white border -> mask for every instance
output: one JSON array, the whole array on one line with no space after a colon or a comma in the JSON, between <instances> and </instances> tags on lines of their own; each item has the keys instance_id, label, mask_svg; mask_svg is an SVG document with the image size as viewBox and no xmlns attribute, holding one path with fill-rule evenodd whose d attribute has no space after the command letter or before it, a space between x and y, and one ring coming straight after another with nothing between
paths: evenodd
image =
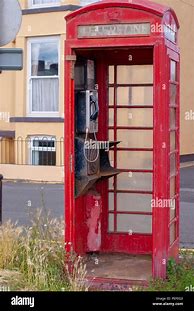
<instances>
[{"instance_id":1,"label":"white border","mask_svg":"<svg viewBox=\"0 0 194 311\"><path fill-rule=\"evenodd\" d=\"M29 0L28 3L28 7L31 8L38 8L53 7L59 6L61 5L61 1L59 0L55 3L54 2L50 2L49 4L49 0L48 1L48 3L39 4L35 4L34 5L33 0Z\"/></svg>"},{"instance_id":2,"label":"white border","mask_svg":"<svg viewBox=\"0 0 194 311\"><path fill-rule=\"evenodd\" d=\"M47 36L41 37L42 36L38 37L28 38L27 45L27 86L26 115L32 117L59 117L60 107L60 71L61 67L60 60L61 57L60 52L60 36ZM44 111L46 112L38 111L32 111L32 103L31 80L31 44L38 42L36 43L45 42L57 42L58 44L58 76L39 76L36 78L58 78L59 82L59 91L58 89L59 94L58 111Z\"/></svg>"},{"instance_id":3,"label":"white border","mask_svg":"<svg viewBox=\"0 0 194 311\"><path fill-rule=\"evenodd\" d=\"M31 165L40 166L37 164L33 164L32 161L32 151L45 151L50 152L48 151L56 152L56 137L54 136L48 135L42 136L37 135L35 136L33 135L31 136L32 135L28 136L29 142L28 149L29 147L28 161L29 165ZM36 141L45 141L43 140L48 141L53 141L54 143L54 147L37 147L33 146L33 142Z\"/></svg>"}]
</instances>

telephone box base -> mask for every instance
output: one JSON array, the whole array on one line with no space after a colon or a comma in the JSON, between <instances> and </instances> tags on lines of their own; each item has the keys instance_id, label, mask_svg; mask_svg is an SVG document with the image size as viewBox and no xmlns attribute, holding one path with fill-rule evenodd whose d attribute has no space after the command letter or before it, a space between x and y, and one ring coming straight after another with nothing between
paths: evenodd
<instances>
[{"instance_id":1,"label":"telephone box base","mask_svg":"<svg viewBox=\"0 0 194 311\"><path fill-rule=\"evenodd\" d=\"M89 288L89 291L128 291L134 291L134 288L138 287L142 288L148 286L148 282L147 281L131 280L116 279L106 278L100 278L96 277L95 279L91 277L88 277L86 281L86 286L90 287Z\"/></svg>"},{"instance_id":2,"label":"telephone box base","mask_svg":"<svg viewBox=\"0 0 194 311\"><path fill-rule=\"evenodd\" d=\"M152 276L152 261L150 255L133 255L121 254L115 253L117 254L98 254L88 255L86 259L87 278L86 282L89 287L89 290L116 290L121 291L125 290L128 291L133 290L133 286L146 286L151 278Z\"/></svg>"}]
</instances>

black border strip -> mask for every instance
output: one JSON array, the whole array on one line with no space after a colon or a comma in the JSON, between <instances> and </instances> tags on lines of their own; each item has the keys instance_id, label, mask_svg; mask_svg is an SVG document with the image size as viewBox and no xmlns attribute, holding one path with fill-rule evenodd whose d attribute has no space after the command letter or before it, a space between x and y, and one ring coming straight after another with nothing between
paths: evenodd
<instances>
[{"instance_id":1,"label":"black border strip","mask_svg":"<svg viewBox=\"0 0 194 311\"><path fill-rule=\"evenodd\" d=\"M15 131L11 131L7 130L8 131L0 131L0 137L13 138L15 138Z\"/></svg>"},{"instance_id":2,"label":"black border strip","mask_svg":"<svg viewBox=\"0 0 194 311\"><path fill-rule=\"evenodd\" d=\"M61 5L63 6L59 6L53 7L55 6L49 7L37 8L23 9L22 11L22 15L34 14L45 13L55 12L70 11L74 11L80 8L81 8L81 6L75 5Z\"/></svg>"},{"instance_id":3,"label":"black border strip","mask_svg":"<svg viewBox=\"0 0 194 311\"><path fill-rule=\"evenodd\" d=\"M31 122L36 123L34 122L43 123L62 123L64 122L64 118L56 117L10 117L10 121L11 123L16 122L21 122L26 123Z\"/></svg>"},{"instance_id":4,"label":"black border strip","mask_svg":"<svg viewBox=\"0 0 194 311\"><path fill-rule=\"evenodd\" d=\"M194 154L189 154L185 155L181 155L180 157L180 161L181 163L190 162L194 161Z\"/></svg>"}]
</instances>

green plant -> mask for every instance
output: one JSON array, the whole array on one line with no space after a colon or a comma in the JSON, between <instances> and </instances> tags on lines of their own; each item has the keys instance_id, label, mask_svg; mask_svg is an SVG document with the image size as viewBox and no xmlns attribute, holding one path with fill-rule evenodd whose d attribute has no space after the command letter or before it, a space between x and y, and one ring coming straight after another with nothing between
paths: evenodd
<instances>
[{"instance_id":1,"label":"green plant","mask_svg":"<svg viewBox=\"0 0 194 311\"><path fill-rule=\"evenodd\" d=\"M0 227L0 269L7 269L18 272L21 277L22 282L18 282L17 286L13 284L9 284L10 288L18 288L21 284L21 289L26 288L31 290L68 291L80 291L87 290L84 284L84 280L86 273L85 266L81 258L71 254L69 257L73 268L71 274L65 263L64 234L64 221L61 219L53 219L45 209L36 209L31 216L31 226L27 228L17 226L9 221ZM1 277L0 279L0 286L1 284Z\"/></svg>"},{"instance_id":2,"label":"green plant","mask_svg":"<svg viewBox=\"0 0 194 311\"><path fill-rule=\"evenodd\" d=\"M31 287L27 286L25 279L21 272L14 270L7 270L3 269L1 270L0 271L0 290L7 290L11 291L16 290L24 290L28 288L28 290L33 290L33 287Z\"/></svg>"},{"instance_id":3,"label":"green plant","mask_svg":"<svg viewBox=\"0 0 194 311\"><path fill-rule=\"evenodd\" d=\"M61 290L61 285L67 289L68 289L68 285L63 272L64 266L65 250L64 252L63 230L64 224L62 220L52 219L49 214L42 209L39 209L35 211L31 227L26 229L24 236L22 240L20 252L20 257L18 263L18 267L21 272L25 275L26 279L29 284L34 284L38 289L43 290Z\"/></svg>"},{"instance_id":4,"label":"green plant","mask_svg":"<svg viewBox=\"0 0 194 311\"><path fill-rule=\"evenodd\" d=\"M172 258L169 259L167 266L167 279L165 280L158 279L150 281L149 285L146 289L146 290L151 291L185 291L187 287L192 286L194 287L194 256L192 253L188 254L189 253L183 253L185 254L181 254L180 259L178 263Z\"/></svg>"},{"instance_id":5,"label":"green plant","mask_svg":"<svg viewBox=\"0 0 194 311\"><path fill-rule=\"evenodd\" d=\"M7 222L1 225L0 228L0 269L12 269L14 266L17 259L18 254L20 247L21 238L23 230L23 228L11 223L11 221L7 221Z\"/></svg>"},{"instance_id":6,"label":"green plant","mask_svg":"<svg viewBox=\"0 0 194 311\"><path fill-rule=\"evenodd\" d=\"M83 258L72 253L69 259L69 264L65 264L67 265L65 266L68 279L70 285L71 291L88 291L88 287L89 288L86 284L85 280L87 272L86 269L86 264L84 264Z\"/></svg>"}]
</instances>

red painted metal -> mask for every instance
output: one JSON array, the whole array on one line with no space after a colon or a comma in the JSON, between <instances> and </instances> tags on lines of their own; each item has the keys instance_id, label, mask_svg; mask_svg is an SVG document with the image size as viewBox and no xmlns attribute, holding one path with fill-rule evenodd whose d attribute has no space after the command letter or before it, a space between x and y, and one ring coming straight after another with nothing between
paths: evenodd
<instances>
[{"instance_id":1,"label":"red painted metal","mask_svg":"<svg viewBox=\"0 0 194 311\"><path fill-rule=\"evenodd\" d=\"M170 163L169 166L169 179L170 179L174 176L176 177L175 192L175 194L173 198L176 202L175 217L170 220L169 218L168 229L169 233L168 236L170 236L170 227L174 222L176 230L175 235L177 236L176 237L174 242L170 245L170 240L169 238L168 245L168 257L172 257L177 259L178 261L178 255L179 233L179 226L180 218L179 214L180 206L180 160L179 162L180 154L180 141L179 137L180 133L180 57L179 53L176 52L171 49L167 49L167 56L169 67L170 67L170 62L171 60L176 62L177 72L177 77L176 81L171 81L171 79L169 79L169 83L172 84L176 85L177 88L176 99L175 105L169 105L170 109L172 107L176 109L176 124L175 128L171 128L170 123L169 126L169 132L174 131L176 135L176 143L175 150L171 151L169 149L169 159L173 152L176 156L176 173L171 175L170 170ZM169 98L170 96L170 89L169 91ZM170 194L169 192L169 196L170 198ZM170 68L169 69L170 72Z\"/></svg>"},{"instance_id":2,"label":"red painted metal","mask_svg":"<svg viewBox=\"0 0 194 311\"><path fill-rule=\"evenodd\" d=\"M142 12L147 12L154 15L163 18L165 14L165 20L169 22L173 17L178 29L179 27L179 23L176 15L173 9L170 8L166 6L155 3L151 1L145 0L133 0L133 2L129 2L128 0L117 1L109 0L105 0L107 1L102 1L98 3L91 4L90 6L84 7L78 10L73 12L67 16L66 15L66 20L67 22L72 19L82 14L90 12L95 11L98 9L113 8L123 8L134 9L138 11L143 15L145 14ZM115 12L110 11L109 15L114 21L115 19ZM107 21L105 18L105 23L106 25ZM93 20L94 23L97 20ZM106 10L105 12L104 16L105 14L106 16ZM117 14L117 19L118 17L118 12Z\"/></svg>"},{"instance_id":3,"label":"red painted metal","mask_svg":"<svg viewBox=\"0 0 194 311\"><path fill-rule=\"evenodd\" d=\"M88 286L90 291L95 290L115 291L132 291L134 287L144 287L148 286L149 282L148 281L140 280L134 280L118 279L112 278L92 277L87 277L86 280L86 286Z\"/></svg>"},{"instance_id":4,"label":"red painted metal","mask_svg":"<svg viewBox=\"0 0 194 311\"><path fill-rule=\"evenodd\" d=\"M117 137L117 129L153 130L153 149L133 148L134 151L142 150L153 151L153 170L126 169L122 172L153 173L153 184L152 191L127 191L129 193L152 194L153 199L170 199L170 130L169 112L170 92L170 59L175 60L178 68L177 81L176 118L177 116L176 127L176 147L174 151L177 155L176 161L176 216L174 220L176 227L176 239L170 246L170 213L168 208L153 207L152 214L152 234L146 234L138 233L131 235L124 233L108 232L108 192L114 192L114 232L117 228L116 217L118 213L116 198L117 193L125 193L126 191L120 191L115 186L113 190L108 189L108 181L103 181L97 184L97 190L100 195L101 214L97 209L94 218L96 223L101 223L101 252L121 252L135 254L152 254L152 266L153 276L165 278L167 261L170 256L177 257L178 252L179 224L179 188L180 184L179 167L179 118L180 114L179 101L179 50L177 44L170 41L159 31L151 32L150 36L131 36L100 38L77 38L77 25L85 25L148 22L152 25L162 25L166 24L180 28L174 11L167 7L147 1L134 0L131 2L126 0L120 1L107 0L84 7L66 16L67 28L67 37L65 45L65 219L66 223L65 230L66 251L73 250L81 254L89 250L87 242L88 230L87 217L91 218L94 198L87 194L75 200L74 193L74 138L75 134L74 125L75 120L74 99L73 57L77 55L95 58L97 66L97 81L99 85L99 103L100 107L98 140L108 140L108 129L113 129L115 141ZM154 104L153 109L154 127L129 127L117 126L117 109L123 107L118 105L116 97L116 69L115 71L115 83L108 85L114 87L114 126L108 126L108 109L110 108L107 97L108 84L107 80L108 72L108 65L126 65L129 51L134 55L133 64L154 64ZM117 151L122 152L126 148L114 148L115 164L117 164ZM114 177L116 185L118 177Z\"/></svg>"},{"instance_id":5,"label":"red painted metal","mask_svg":"<svg viewBox=\"0 0 194 311\"><path fill-rule=\"evenodd\" d=\"M86 211L86 223L88 231L87 234L87 245L86 252L93 252L100 251L101 249L101 219L102 203L100 194L96 193L89 192L86 197L85 205Z\"/></svg>"}]
</instances>

